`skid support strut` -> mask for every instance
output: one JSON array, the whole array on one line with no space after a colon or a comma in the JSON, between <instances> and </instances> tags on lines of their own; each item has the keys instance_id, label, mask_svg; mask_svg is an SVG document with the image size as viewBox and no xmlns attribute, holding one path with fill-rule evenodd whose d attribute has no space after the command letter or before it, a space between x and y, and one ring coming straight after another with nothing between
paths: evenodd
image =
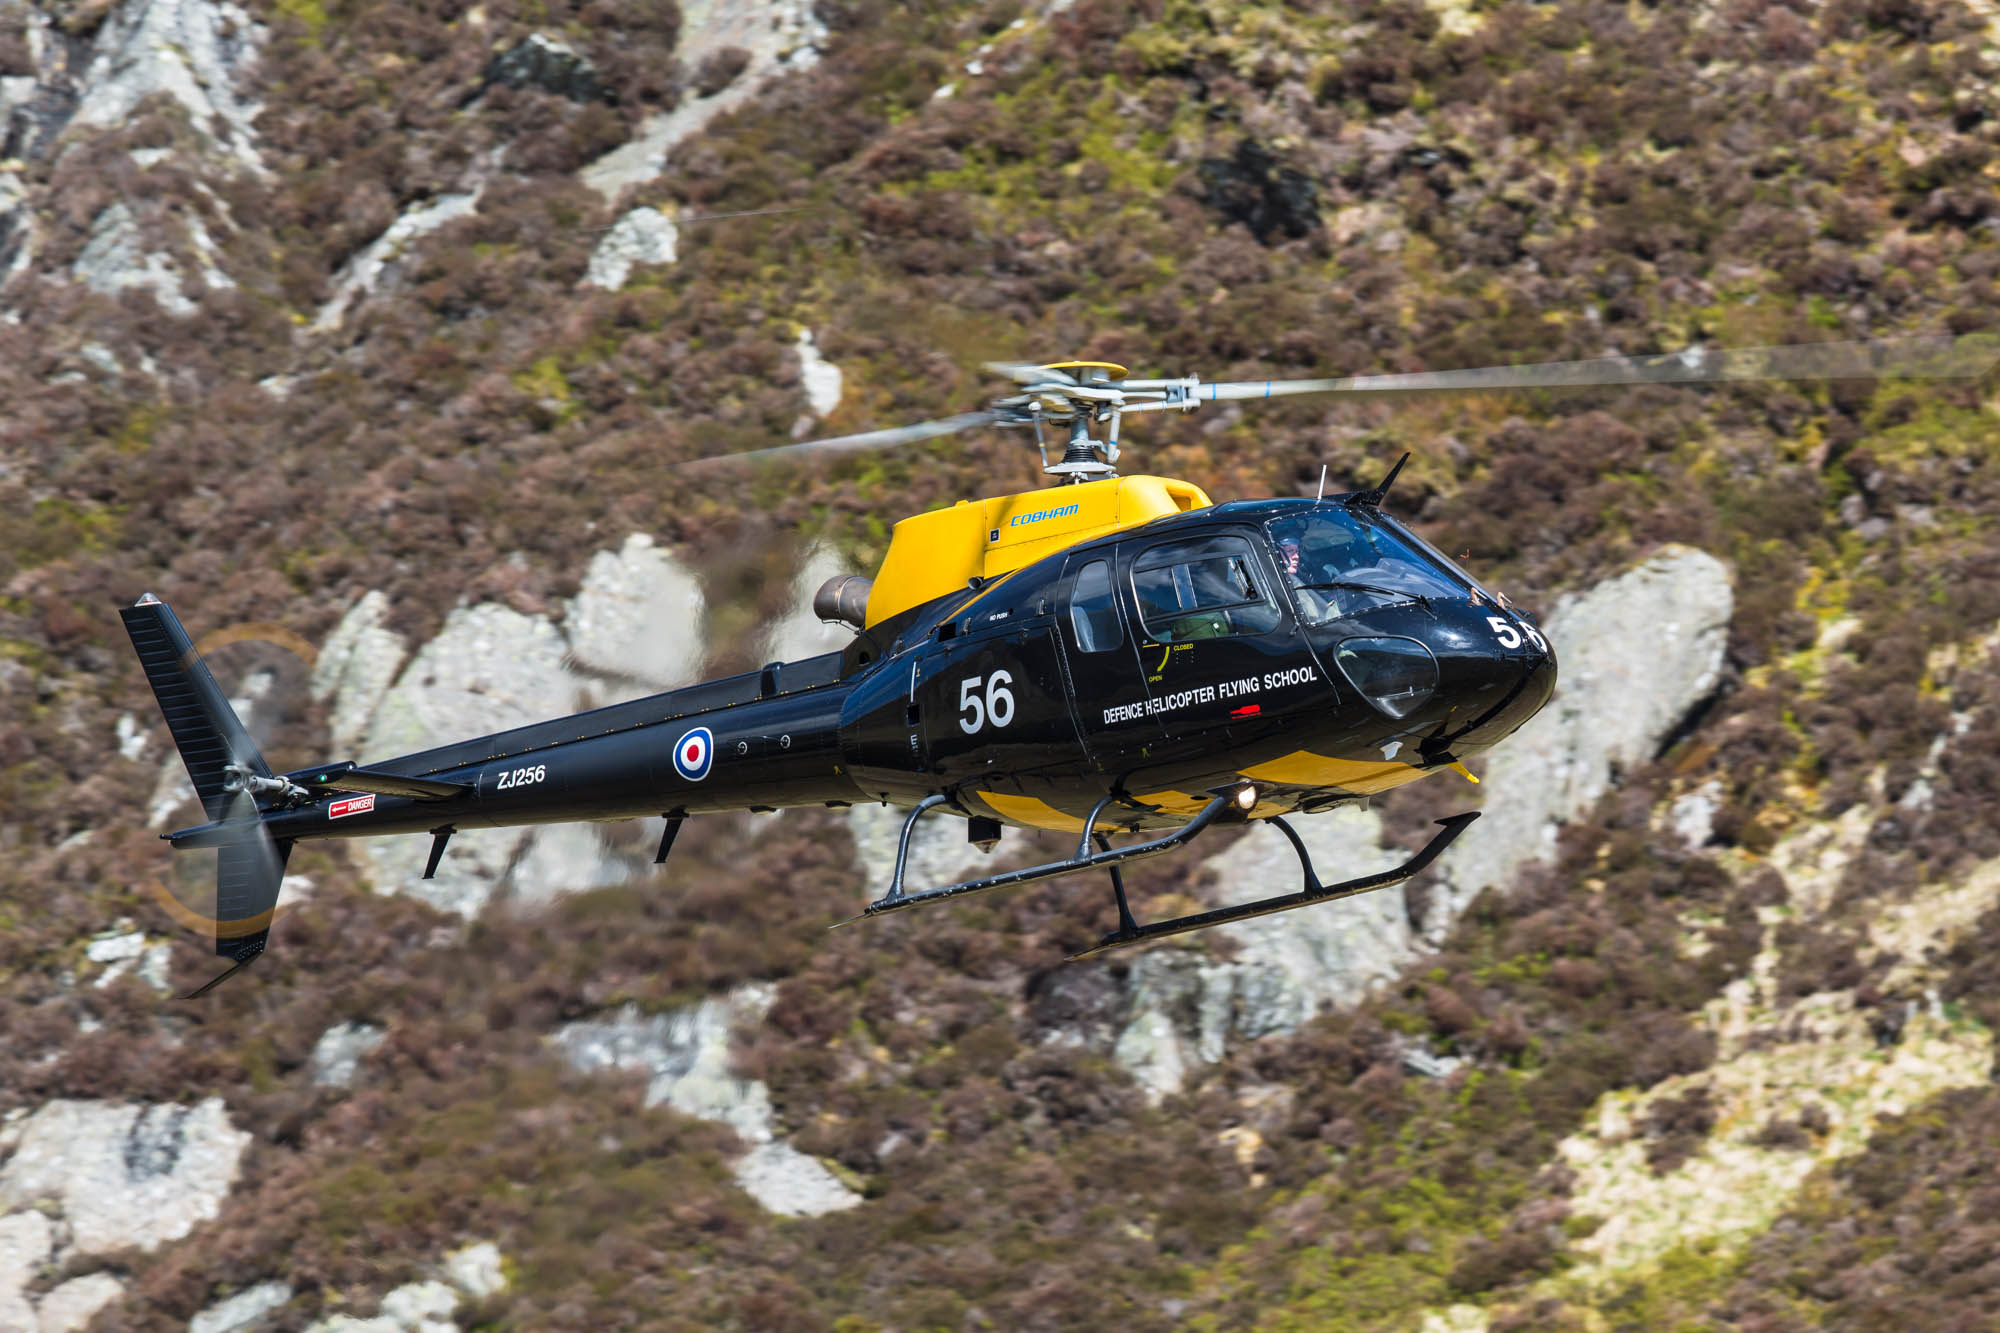
<instances>
[{"instance_id":1,"label":"skid support strut","mask_svg":"<svg viewBox=\"0 0 2000 1333\"><path fill-rule=\"evenodd\" d=\"M1187 824L1160 838L1123 848L1105 848L1093 854L1090 847L1094 823L1112 798L1101 800L1088 820L1075 855L1067 859L911 893L902 890L910 834L919 815L947 800L943 795L929 797L913 809L904 826L898 852L897 868L889 891L855 917L836 923L834 928L898 910L1095 868L1110 869L1122 901L1122 880L1118 878L1117 866L1161 855L1185 845L1215 821L1231 803L1230 792L1214 796Z\"/></svg>"},{"instance_id":2,"label":"skid support strut","mask_svg":"<svg viewBox=\"0 0 2000 1333\"><path fill-rule=\"evenodd\" d=\"M1476 811L1452 816L1436 821L1441 830L1420 851L1395 869L1327 886L1320 883L1302 840L1282 818L1270 819L1292 843L1301 860L1304 886L1300 892L1166 920L1141 927L1130 925L1130 915L1122 912L1120 928L1105 935L1096 945L1071 957L1071 961L1091 957L1114 949L1236 921L1286 911L1315 903L1372 891L1406 881L1426 868L1478 815Z\"/></svg>"}]
</instances>

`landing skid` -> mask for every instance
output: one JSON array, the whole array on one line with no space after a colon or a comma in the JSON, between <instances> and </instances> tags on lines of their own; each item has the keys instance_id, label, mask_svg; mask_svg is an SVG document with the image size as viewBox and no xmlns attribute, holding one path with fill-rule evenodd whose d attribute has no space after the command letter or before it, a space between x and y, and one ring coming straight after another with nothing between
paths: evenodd
<instances>
[{"instance_id":1,"label":"landing skid","mask_svg":"<svg viewBox=\"0 0 2000 1333\"><path fill-rule=\"evenodd\" d=\"M855 917L836 923L834 928L908 908L1092 869L1104 868L1111 877L1120 924L1092 947L1069 957L1072 962L1136 944L1393 886L1420 874L1480 813L1468 812L1435 821L1441 830L1409 860L1390 870L1330 885L1321 884L1302 839L1282 817L1268 819L1288 838L1300 860L1304 884L1299 892L1175 918L1142 926L1132 917L1119 867L1127 863L1159 856L1184 846L1226 812L1239 792L1233 789L1218 792L1189 822L1163 837L1114 850L1095 826L1112 799L1108 795L1092 810L1073 856L1062 860L911 893L904 890L910 840L918 817L949 800L941 794L928 797L909 812L900 835L896 865L889 890Z\"/></svg>"},{"instance_id":2,"label":"landing skid","mask_svg":"<svg viewBox=\"0 0 2000 1333\"><path fill-rule=\"evenodd\" d=\"M1067 859L912 893L903 890L910 838L917 818L948 799L941 795L930 796L913 809L902 830L894 875L889 891L855 917L836 923L835 928L903 909L1095 868L1110 869L1123 903L1122 882L1116 868L1126 863L1151 858L1182 847L1209 826L1231 803L1233 791L1216 795L1187 824L1163 837L1128 847L1111 849L1100 839L1100 851L1093 854L1090 848L1093 826L1112 798L1106 797L1093 811L1074 855Z\"/></svg>"},{"instance_id":3,"label":"landing skid","mask_svg":"<svg viewBox=\"0 0 2000 1333\"><path fill-rule=\"evenodd\" d=\"M1476 810L1437 820L1440 830L1420 851L1395 869L1331 885L1321 885L1302 840L1283 818L1270 819L1291 841L1300 858L1305 884L1300 892L1194 914L1141 926L1134 924L1126 908L1122 885L1116 885L1121 917L1121 927L1105 935L1095 946L1070 956L1069 962L1085 959L1116 949L1242 920L1287 911L1316 903L1360 894L1404 882L1422 871L1480 814Z\"/></svg>"}]
</instances>

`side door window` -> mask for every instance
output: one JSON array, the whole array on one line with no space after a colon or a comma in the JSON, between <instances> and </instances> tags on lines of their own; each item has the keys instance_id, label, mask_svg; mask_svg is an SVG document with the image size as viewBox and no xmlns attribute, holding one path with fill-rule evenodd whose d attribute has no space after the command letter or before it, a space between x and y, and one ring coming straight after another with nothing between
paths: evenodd
<instances>
[{"instance_id":1,"label":"side door window","mask_svg":"<svg viewBox=\"0 0 2000 1333\"><path fill-rule=\"evenodd\" d=\"M1156 547L1142 553L1133 565L1132 584L1145 635L1163 644L1269 633L1280 625L1282 616L1246 539L1224 534Z\"/></svg>"},{"instance_id":2,"label":"side door window","mask_svg":"<svg viewBox=\"0 0 2000 1333\"><path fill-rule=\"evenodd\" d=\"M1078 726L1093 761L1101 771L1117 772L1127 768L1160 742L1163 732L1137 652L1136 629L1127 627L1132 613L1122 583L1125 550L1101 548L1071 556L1068 595L1060 607L1061 637Z\"/></svg>"},{"instance_id":3,"label":"side door window","mask_svg":"<svg viewBox=\"0 0 2000 1333\"><path fill-rule=\"evenodd\" d=\"M1123 622L1116 605L1109 561L1095 560L1083 566L1075 577L1069 604L1069 614L1075 642L1080 653L1089 654L1108 652L1122 647L1124 643Z\"/></svg>"}]
</instances>

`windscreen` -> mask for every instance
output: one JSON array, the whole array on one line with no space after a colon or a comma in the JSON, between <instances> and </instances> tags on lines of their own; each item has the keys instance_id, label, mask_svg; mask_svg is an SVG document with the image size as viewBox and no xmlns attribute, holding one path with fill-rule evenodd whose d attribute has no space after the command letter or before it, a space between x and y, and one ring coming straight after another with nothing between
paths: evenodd
<instances>
[{"instance_id":1,"label":"windscreen","mask_svg":"<svg viewBox=\"0 0 2000 1333\"><path fill-rule=\"evenodd\" d=\"M1372 521L1344 507L1320 506L1267 523L1278 566L1294 588L1303 619L1309 624L1324 623L1374 607L1435 599L1457 600L1485 595L1385 523Z\"/></svg>"}]
</instances>

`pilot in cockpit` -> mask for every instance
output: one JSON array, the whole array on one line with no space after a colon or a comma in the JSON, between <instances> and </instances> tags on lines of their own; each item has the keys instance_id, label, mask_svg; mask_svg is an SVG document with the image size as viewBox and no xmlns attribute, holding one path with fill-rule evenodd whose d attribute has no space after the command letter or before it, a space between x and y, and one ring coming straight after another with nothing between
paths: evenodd
<instances>
[{"instance_id":1,"label":"pilot in cockpit","mask_svg":"<svg viewBox=\"0 0 2000 1333\"><path fill-rule=\"evenodd\" d=\"M1388 531L1347 514L1318 510L1274 521L1270 526L1279 565L1293 589L1307 624L1323 623L1370 607L1440 596L1464 595L1436 569Z\"/></svg>"}]
</instances>

